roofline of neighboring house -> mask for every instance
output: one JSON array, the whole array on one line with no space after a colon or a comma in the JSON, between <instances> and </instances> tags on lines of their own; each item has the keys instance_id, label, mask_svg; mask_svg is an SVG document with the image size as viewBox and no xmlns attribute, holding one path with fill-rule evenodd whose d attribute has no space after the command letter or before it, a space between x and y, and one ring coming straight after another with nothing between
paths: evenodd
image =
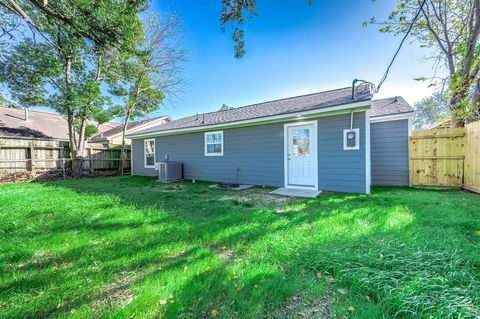
<instances>
[{"instance_id":1,"label":"roofline of neighboring house","mask_svg":"<svg viewBox=\"0 0 480 319\"><path fill-rule=\"evenodd\" d=\"M188 133L208 130L212 129L240 127L260 125L268 124L278 122L282 122L287 120L304 119L322 116L329 116L339 114L348 113L352 111L362 111L370 108L371 104L371 99L367 99L362 101L344 104L334 105L317 109L305 111L286 113L276 115L223 123L201 126L174 129L162 131L150 132L142 134L127 135L126 137L132 139L137 139L167 135L171 135Z\"/></svg>"},{"instance_id":2,"label":"roofline of neighboring house","mask_svg":"<svg viewBox=\"0 0 480 319\"><path fill-rule=\"evenodd\" d=\"M139 127L135 127L134 129L128 130L128 127L127 129L127 133L132 133L140 130L149 128L152 126L159 125L156 123L160 120L164 120L167 119L171 121L172 120L170 116L169 115L165 115L147 121L144 125L139 125ZM118 137L122 135L122 131L113 135L106 137L105 136L101 137L99 136L100 134L105 135L109 134L107 130L106 132L100 133L90 139L93 141L104 139L106 140L111 139ZM124 124L119 124L122 125Z\"/></svg>"}]
</instances>

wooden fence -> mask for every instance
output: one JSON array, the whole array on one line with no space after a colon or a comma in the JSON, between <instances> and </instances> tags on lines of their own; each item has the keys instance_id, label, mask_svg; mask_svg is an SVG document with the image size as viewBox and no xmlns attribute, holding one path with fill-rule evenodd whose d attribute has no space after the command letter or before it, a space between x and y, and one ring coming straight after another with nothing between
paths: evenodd
<instances>
[{"instance_id":1,"label":"wooden fence","mask_svg":"<svg viewBox=\"0 0 480 319\"><path fill-rule=\"evenodd\" d=\"M0 138L0 180L6 176L15 175L23 176L23 180L27 174L32 178L50 175L55 175L63 178L71 174L72 160L69 156L68 142L49 140L33 140ZM111 171L109 172L117 171L120 166L120 157L121 151L119 147L112 147L108 145L92 144L87 147L88 155L81 160L81 164L83 169L83 174L92 175L96 173ZM127 155L125 172L130 173L130 150L127 150Z\"/></svg>"},{"instance_id":2,"label":"wooden fence","mask_svg":"<svg viewBox=\"0 0 480 319\"><path fill-rule=\"evenodd\" d=\"M480 151L480 122L474 122L462 128L443 128L413 132L409 142L410 172L410 185L412 186L464 188L479 192L480 190L480 159L479 155Z\"/></svg>"},{"instance_id":3,"label":"wooden fence","mask_svg":"<svg viewBox=\"0 0 480 319\"><path fill-rule=\"evenodd\" d=\"M465 140L465 144L464 183L463 187L467 189L475 192L480 193L480 121L479 121L466 125L465 130L466 135Z\"/></svg>"}]
</instances>

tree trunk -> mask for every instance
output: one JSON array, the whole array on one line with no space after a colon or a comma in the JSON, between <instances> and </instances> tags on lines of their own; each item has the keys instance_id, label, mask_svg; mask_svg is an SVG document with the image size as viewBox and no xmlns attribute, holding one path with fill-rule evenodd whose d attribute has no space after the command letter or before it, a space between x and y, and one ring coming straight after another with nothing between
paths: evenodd
<instances>
[{"instance_id":1,"label":"tree trunk","mask_svg":"<svg viewBox=\"0 0 480 319\"><path fill-rule=\"evenodd\" d=\"M121 175L124 175L125 161L126 157L125 146L125 137L128 125L129 119L131 115L131 108L128 108L127 113L125 117L123 126L122 135L121 153L120 170Z\"/></svg>"},{"instance_id":2,"label":"tree trunk","mask_svg":"<svg viewBox=\"0 0 480 319\"><path fill-rule=\"evenodd\" d=\"M72 176L80 176L82 171L82 159L79 159L78 149L78 145L75 137L74 122L74 114L72 98L71 89L71 74L72 60L70 55L65 56L65 73L66 95L66 100L68 111L67 120L69 136L70 144L70 149L72 161Z\"/></svg>"}]
</instances>

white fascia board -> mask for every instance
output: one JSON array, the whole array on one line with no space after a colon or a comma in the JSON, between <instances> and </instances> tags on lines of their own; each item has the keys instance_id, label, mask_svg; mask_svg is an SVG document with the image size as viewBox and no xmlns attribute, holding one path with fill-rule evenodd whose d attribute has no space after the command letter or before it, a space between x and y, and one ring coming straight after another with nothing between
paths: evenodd
<instances>
[{"instance_id":1,"label":"white fascia board","mask_svg":"<svg viewBox=\"0 0 480 319\"><path fill-rule=\"evenodd\" d=\"M370 120L371 123L384 122L400 120L407 120L414 116L414 112L407 112L409 113L404 113L388 115L371 117Z\"/></svg>"},{"instance_id":2,"label":"white fascia board","mask_svg":"<svg viewBox=\"0 0 480 319\"><path fill-rule=\"evenodd\" d=\"M251 126L260 125L268 123L281 122L291 120L298 120L307 119L313 117L320 117L329 116L346 113L350 113L351 111L360 112L370 108L371 104L370 100L367 101L351 103L318 109L291 113L271 116L254 119L243 120L234 122L202 126L168 130L135 135L127 135L126 137L130 139L140 139L149 137L153 137L165 135L171 135L202 131L214 129L220 129L241 126Z\"/></svg>"}]
</instances>

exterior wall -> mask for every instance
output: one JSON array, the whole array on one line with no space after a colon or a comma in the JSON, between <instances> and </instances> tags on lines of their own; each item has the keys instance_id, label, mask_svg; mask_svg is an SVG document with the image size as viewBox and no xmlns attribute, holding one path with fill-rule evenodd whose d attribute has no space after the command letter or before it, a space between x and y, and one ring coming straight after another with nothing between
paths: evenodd
<instances>
[{"instance_id":1,"label":"exterior wall","mask_svg":"<svg viewBox=\"0 0 480 319\"><path fill-rule=\"evenodd\" d=\"M366 162L365 149L366 145L365 132L365 112L356 112L354 115L354 123L353 128L360 128L360 150L343 150L343 130L350 128L350 114L320 118L318 125L318 138L319 144L318 151L319 167L318 165L319 179L319 190L329 191L356 192L362 193L366 192Z\"/></svg>"},{"instance_id":2,"label":"exterior wall","mask_svg":"<svg viewBox=\"0 0 480 319\"><path fill-rule=\"evenodd\" d=\"M409 169L408 146L408 134L409 136L408 119L374 123L371 124L371 151L372 185L409 185Z\"/></svg>"},{"instance_id":3,"label":"exterior wall","mask_svg":"<svg viewBox=\"0 0 480 319\"><path fill-rule=\"evenodd\" d=\"M109 141L110 144L116 144L120 145L122 142L122 136L119 136L114 138ZM126 145L131 145L131 140L126 138L125 141Z\"/></svg>"},{"instance_id":4,"label":"exterior wall","mask_svg":"<svg viewBox=\"0 0 480 319\"><path fill-rule=\"evenodd\" d=\"M156 161L164 160L167 154L170 160L182 162L184 166L184 178L189 179L224 182L236 182L236 171L239 167L238 182L248 184L276 186L283 186L283 123L273 124L244 128L224 129L224 156L204 156L204 132L158 137L154 140L156 149L155 155ZM152 168L148 169L144 168L144 141L134 140L134 174L152 176L156 175L156 171Z\"/></svg>"},{"instance_id":5,"label":"exterior wall","mask_svg":"<svg viewBox=\"0 0 480 319\"><path fill-rule=\"evenodd\" d=\"M239 167L238 178L238 183L283 187L284 183L284 122L264 125L239 128L224 129L224 156L204 156L204 132L189 133L178 135L164 136L155 138L156 154L156 161L164 160L166 155L173 161L184 162L184 178L209 181L226 182L237 182L236 172ZM327 191L366 192L365 132L365 112L356 112L354 118L354 128L360 128L360 150L343 151L343 129L350 128L350 114L345 114L318 118L318 167L319 189ZM156 171L152 168L144 168L144 144L143 140L133 140L133 175L156 176Z\"/></svg>"}]
</instances>

